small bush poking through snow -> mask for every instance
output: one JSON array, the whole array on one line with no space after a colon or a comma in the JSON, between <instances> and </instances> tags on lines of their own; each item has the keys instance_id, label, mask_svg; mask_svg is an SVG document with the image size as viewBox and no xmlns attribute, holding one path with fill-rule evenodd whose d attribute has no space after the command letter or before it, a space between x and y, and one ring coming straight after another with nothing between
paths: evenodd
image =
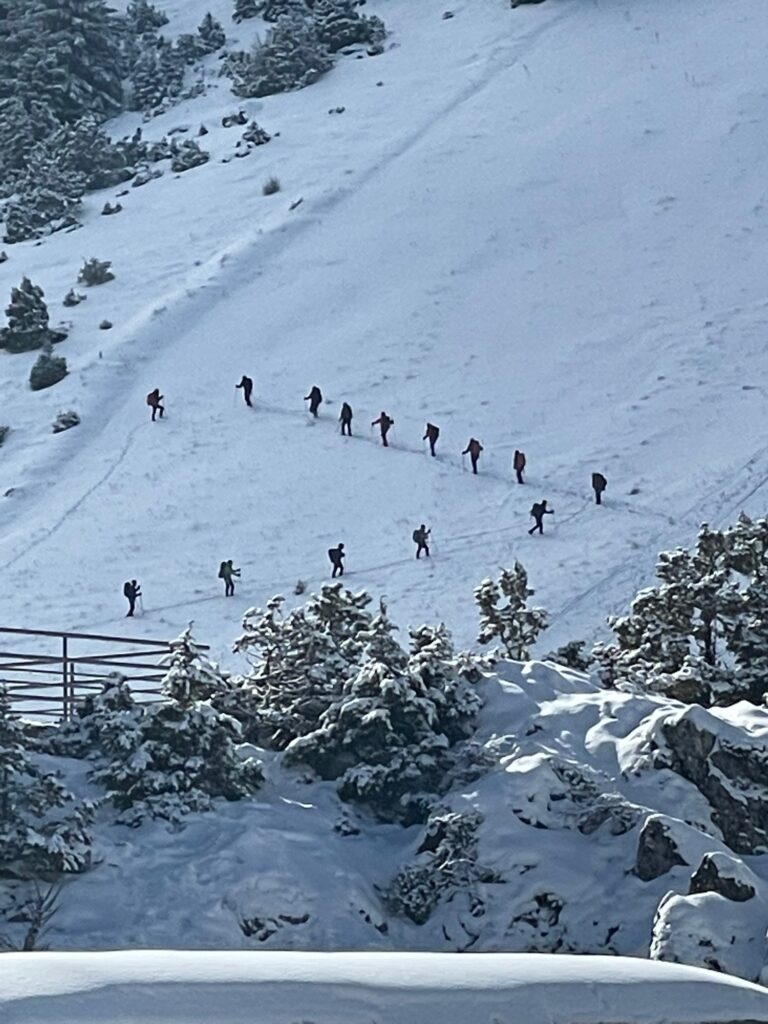
<instances>
[{"instance_id":1,"label":"small bush poking through snow","mask_svg":"<svg viewBox=\"0 0 768 1024\"><path fill-rule=\"evenodd\" d=\"M0 426L0 447L4 443L10 431L10 427L6 425L4 426Z\"/></svg>"},{"instance_id":2,"label":"small bush poking through snow","mask_svg":"<svg viewBox=\"0 0 768 1024\"><path fill-rule=\"evenodd\" d=\"M65 358L53 355L49 352L43 352L30 371L29 384L33 391L43 390L54 385L63 379L67 374L67 366Z\"/></svg>"},{"instance_id":3,"label":"small bush poking through snow","mask_svg":"<svg viewBox=\"0 0 768 1024\"><path fill-rule=\"evenodd\" d=\"M111 261L101 261L94 257L86 261L80 270L78 276L78 282L87 286L94 286L109 282L114 279L115 275L111 271Z\"/></svg>"},{"instance_id":4,"label":"small bush poking through snow","mask_svg":"<svg viewBox=\"0 0 768 1024\"><path fill-rule=\"evenodd\" d=\"M262 190L263 195L267 196L280 192L281 188L280 180L275 177L270 177L264 184Z\"/></svg>"},{"instance_id":5,"label":"small bush poking through snow","mask_svg":"<svg viewBox=\"0 0 768 1024\"><path fill-rule=\"evenodd\" d=\"M59 412L52 426L52 431L55 433L63 432L79 424L81 419L78 414L72 410L68 410Z\"/></svg>"}]
</instances>

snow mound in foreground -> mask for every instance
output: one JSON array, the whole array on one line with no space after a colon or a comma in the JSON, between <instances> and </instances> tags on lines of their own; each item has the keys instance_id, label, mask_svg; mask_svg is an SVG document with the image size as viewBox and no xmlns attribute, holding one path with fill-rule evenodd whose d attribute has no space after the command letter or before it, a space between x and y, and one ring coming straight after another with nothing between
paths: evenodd
<instances>
[{"instance_id":1,"label":"snow mound in foreground","mask_svg":"<svg viewBox=\"0 0 768 1024\"><path fill-rule=\"evenodd\" d=\"M444 954L338 954L265 952L257 954L237 952L119 951L103 953L8 954L0 959L0 1015L6 1024L118 1023L123 1024L246 1024L296 1024L357 1024L361 1021L407 1024L466 1024L467 1020L522 1024L598 1022L698 1022L768 1021L768 994L751 984L693 968L623 958L500 954L456 957Z\"/></svg>"}]
</instances>

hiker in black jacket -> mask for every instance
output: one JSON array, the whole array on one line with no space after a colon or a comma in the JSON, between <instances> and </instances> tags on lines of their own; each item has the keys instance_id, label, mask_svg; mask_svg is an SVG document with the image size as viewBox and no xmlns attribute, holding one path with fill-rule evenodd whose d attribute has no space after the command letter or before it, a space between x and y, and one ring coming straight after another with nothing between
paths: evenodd
<instances>
[{"instance_id":1,"label":"hiker in black jacket","mask_svg":"<svg viewBox=\"0 0 768 1024\"><path fill-rule=\"evenodd\" d=\"M544 498L542 501L533 505L529 514L536 520L534 526L528 531L530 536L537 531L543 535L543 517L547 514L554 514L555 511L547 508L547 502Z\"/></svg>"},{"instance_id":2,"label":"hiker in black jacket","mask_svg":"<svg viewBox=\"0 0 768 1024\"><path fill-rule=\"evenodd\" d=\"M352 437L351 424L353 417L353 412L351 407L346 401L342 405L339 420L341 424L341 434Z\"/></svg>"},{"instance_id":3,"label":"hiker in black jacket","mask_svg":"<svg viewBox=\"0 0 768 1024\"><path fill-rule=\"evenodd\" d=\"M435 445L438 439L440 432L439 428L433 424L427 422L425 435L423 436L422 440L428 440L429 443L431 456L435 457L436 454L435 449Z\"/></svg>"},{"instance_id":4,"label":"hiker in black jacket","mask_svg":"<svg viewBox=\"0 0 768 1024\"><path fill-rule=\"evenodd\" d=\"M322 394L318 386L313 386L309 394L303 399L310 402L309 411L316 419L318 416L318 409L322 402Z\"/></svg>"},{"instance_id":5,"label":"hiker in black jacket","mask_svg":"<svg viewBox=\"0 0 768 1024\"><path fill-rule=\"evenodd\" d=\"M222 561L219 568L218 577L224 580L225 586L225 596L234 596L235 591L234 584L234 577L240 577L242 570L233 568L233 560Z\"/></svg>"},{"instance_id":6,"label":"hiker in black jacket","mask_svg":"<svg viewBox=\"0 0 768 1024\"><path fill-rule=\"evenodd\" d=\"M417 546L416 555L416 559L419 559L422 550L429 559L430 553L428 543L431 532L432 531L426 528L425 524L421 524L418 529L413 530L412 539Z\"/></svg>"},{"instance_id":7,"label":"hiker in black jacket","mask_svg":"<svg viewBox=\"0 0 768 1024\"><path fill-rule=\"evenodd\" d=\"M343 543L339 543L336 547L328 550L328 556L333 566L332 574L332 578L339 576L343 576L344 570L343 560L345 556Z\"/></svg>"},{"instance_id":8,"label":"hiker in black jacket","mask_svg":"<svg viewBox=\"0 0 768 1024\"><path fill-rule=\"evenodd\" d=\"M252 407L251 396L253 388L253 380L244 374L240 382L236 387L238 389L242 389L245 403L248 407Z\"/></svg>"},{"instance_id":9,"label":"hiker in black jacket","mask_svg":"<svg viewBox=\"0 0 768 1024\"><path fill-rule=\"evenodd\" d=\"M379 427L383 446L387 447L388 445L387 435L389 431L394 424L394 420L384 411L382 411L379 418L371 422L371 427L378 425Z\"/></svg>"},{"instance_id":10,"label":"hiker in black jacket","mask_svg":"<svg viewBox=\"0 0 768 1024\"><path fill-rule=\"evenodd\" d=\"M141 590L136 579L124 582L123 593L129 603L129 609L125 617L133 617L134 615L136 601L141 594Z\"/></svg>"},{"instance_id":11,"label":"hiker in black jacket","mask_svg":"<svg viewBox=\"0 0 768 1024\"><path fill-rule=\"evenodd\" d=\"M592 474L592 487L594 491L596 504L601 505L602 503L602 494L607 486L607 481L605 477L602 473L596 472Z\"/></svg>"}]
</instances>

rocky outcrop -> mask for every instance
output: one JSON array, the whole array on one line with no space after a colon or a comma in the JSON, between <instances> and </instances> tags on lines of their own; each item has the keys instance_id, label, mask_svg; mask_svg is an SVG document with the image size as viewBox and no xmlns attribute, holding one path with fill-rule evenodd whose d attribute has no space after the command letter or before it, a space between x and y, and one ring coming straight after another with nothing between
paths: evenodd
<instances>
[{"instance_id":1,"label":"rocky outcrop","mask_svg":"<svg viewBox=\"0 0 768 1024\"><path fill-rule=\"evenodd\" d=\"M683 865L687 863L681 854L662 817L657 815L651 815L646 819L639 836L635 867L635 872L642 881L650 881L665 874L675 866Z\"/></svg>"},{"instance_id":2,"label":"rocky outcrop","mask_svg":"<svg viewBox=\"0 0 768 1024\"><path fill-rule=\"evenodd\" d=\"M689 709L667 721L661 729L667 746L657 759L657 766L667 766L695 785L712 807L712 821L721 831L724 841L734 852L751 854L768 850L768 752L763 745L735 741L724 734L719 721L700 709Z\"/></svg>"},{"instance_id":3,"label":"rocky outcrop","mask_svg":"<svg viewBox=\"0 0 768 1024\"><path fill-rule=\"evenodd\" d=\"M756 889L749 879L751 874L742 862L723 853L712 853L705 856L690 879L689 895L707 892L714 892L734 902L744 902L756 896Z\"/></svg>"}]
</instances>

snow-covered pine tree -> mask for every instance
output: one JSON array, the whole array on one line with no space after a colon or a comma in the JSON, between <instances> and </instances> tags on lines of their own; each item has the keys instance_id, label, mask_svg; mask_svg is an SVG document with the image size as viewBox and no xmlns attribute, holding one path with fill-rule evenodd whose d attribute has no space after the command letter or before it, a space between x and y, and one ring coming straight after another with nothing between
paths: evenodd
<instances>
[{"instance_id":1,"label":"snow-covered pine tree","mask_svg":"<svg viewBox=\"0 0 768 1024\"><path fill-rule=\"evenodd\" d=\"M41 770L29 754L20 721L12 711L7 691L0 687L0 875L22 878L32 878L67 872L80 872L90 865L91 843L87 828L90 812L88 807L76 805L72 796L54 776Z\"/></svg>"},{"instance_id":2,"label":"snow-covered pine tree","mask_svg":"<svg viewBox=\"0 0 768 1024\"><path fill-rule=\"evenodd\" d=\"M390 631L379 625L375 648L380 660L364 661L357 673L344 681L341 693L320 717L315 729L291 742L286 749L286 764L307 765L325 779L338 779L340 798L367 806L378 819L406 825L425 820L438 795L449 787L456 743L470 735L480 702L470 680L472 662L454 652L445 629L425 627L411 632L412 650L408 658L392 641Z\"/></svg>"},{"instance_id":3,"label":"snow-covered pine tree","mask_svg":"<svg viewBox=\"0 0 768 1024\"><path fill-rule=\"evenodd\" d=\"M77 224L77 217L85 187L85 179L82 173L61 166L50 148L44 144L38 144L29 155L26 169L15 185L16 195L5 207L5 242L12 244L31 238L36 238Z\"/></svg>"},{"instance_id":4,"label":"snow-covered pine tree","mask_svg":"<svg viewBox=\"0 0 768 1024\"><path fill-rule=\"evenodd\" d=\"M33 366L30 372L29 383L31 390L36 391L45 389L54 385L62 380L68 374L66 358L53 355L51 343L49 342L43 347L43 351Z\"/></svg>"},{"instance_id":5,"label":"snow-covered pine tree","mask_svg":"<svg viewBox=\"0 0 768 1024\"><path fill-rule=\"evenodd\" d=\"M59 126L49 106L32 98L23 98L17 95L0 98L0 195L10 195L13 191L14 182L21 177L27 166L29 155L38 143L45 139Z\"/></svg>"},{"instance_id":6,"label":"snow-covered pine tree","mask_svg":"<svg viewBox=\"0 0 768 1024\"><path fill-rule=\"evenodd\" d=\"M78 273L78 282L87 286L96 286L114 280L115 275L111 270L111 261L102 261L94 257L85 261Z\"/></svg>"},{"instance_id":7,"label":"snow-covered pine tree","mask_svg":"<svg viewBox=\"0 0 768 1024\"><path fill-rule=\"evenodd\" d=\"M209 13L206 13L197 29L200 51L201 56L207 54L212 53L224 46L226 42L226 34L221 23Z\"/></svg>"},{"instance_id":8,"label":"snow-covered pine tree","mask_svg":"<svg viewBox=\"0 0 768 1024\"><path fill-rule=\"evenodd\" d=\"M172 142L171 170L175 173L180 173L201 165L207 163L210 158L209 152L203 150L195 140L187 139L180 143Z\"/></svg>"},{"instance_id":9,"label":"snow-covered pine tree","mask_svg":"<svg viewBox=\"0 0 768 1024\"><path fill-rule=\"evenodd\" d=\"M243 132L241 137L243 141L249 144L249 146L258 146L268 143L271 139L270 134L255 121L251 121Z\"/></svg>"},{"instance_id":10,"label":"snow-covered pine tree","mask_svg":"<svg viewBox=\"0 0 768 1024\"><path fill-rule=\"evenodd\" d=\"M244 20L258 16L259 12L259 7L258 0L235 0L233 15L233 20L238 23Z\"/></svg>"},{"instance_id":11,"label":"snow-covered pine tree","mask_svg":"<svg viewBox=\"0 0 768 1024\"><path fill-rule=\"evenodd\" d=\"M126 18L134 35L141 36L154 31L165 26L169 20L165 12L159 9L148 0L130 0L126 9Z\"/></svg>"},{"instance_id":12,"label":"snow-covered pine tree","mask_svg":"<svg viewBox=\"0 0 768 1024\"><path fill-rule=\"evenodd\" d=\"M161 36L159 39L150 39L148 43L142 42L137 58L131 69L129 78L130 86L129 109L150 112L158 110L174 102L182 92L186 58Z\"/></svg>"},{"instance_id":13,"label":"snow-covered pine tree","mask_svg":"<svg viewBox=\"0 0 768 1024\"><path fill-rule=\"evenodd\" d=\"M526 660L530 655L530 651L542 631L547 628L548 616L544 609L527 607L527 600L535 592L528 587L527 572L517 560L511 570L503 569L497 582L487 578L475 589L474 596L480 612L480 626L478 642L486 644L498 639L507 657L513 660ZM501 605L502 598L506 598L506 604Z\"/></svg>"},{"instance_id":14,"label":"snow-covered pine tree","mask_svg":"<svg viewBox=\"0 0 768 1024\"><path fill-rule=\"evenodd\" d=\"M351 593L338 583L324 585L319 595L311 595L304 606L283 615L283 596L272 597L265 609L252 608L246 612L243 622L243 635L235 642L234 651L246 654L252 668L222 705L243 723L248 739L281 750L293 739L313 729L320 715L341 691L343 680L355 672L372 619L367 607L371 599L366 593Z\"/></svg>"},{"instance_id":15,"label":"snow-covered pine tree","mask_svg":"<svg viewBox=\"0 0 768 1024\"><path fill-rule=\"evenodd\" d=\"M125 139L115 142L110 139L95 117L87 116L72 124L63 125L51 134L39 148L52 160L61 171L79 176L86 191L111 187L130 179L135 172L135 164L142 155L133 139ZM32 155L33 160L35 155L37 148Z\"/></svg>"},{"instance_id":16,"label":"snow-covered pine tree","mask_svg":"<svg viewBox=\"0 0 768 1024\"><path fill-rule=\"evenodd\" d=\"M257 0L256 6L258 13L265 21L276 22L281 16L299 14L306 17L309 14L312 3L305 0Z\"/></svg>"},{"instance_id":17,"label":"snow-covered pine tree","mask_svg":"<svg viewBox=\"0 0 768 1024\"><path fill-rule=\"evenodd\" d=\"M320 41L326 45L331 53L335 53L345 47L362 44L371 47L379 46L386 34L384 23L376 16L361 15L354 0L315 0L313 8L313 17Z\"/></svg>"},{"instance_id":18,"label":"snow-covered pine tree","mask_svg":"<svg viewBox=\"0 0 768 1024\"><path fill-rule=\"evenodd\" d=\"M50 343L54 343L64 340L67 336L65 332L51 330L49 326L49 315L42 288L32 283L28 277L24 276L19 286L12 289L10 302L6 310L8 324L0 332L0 346L11 352L23 352L41 348Z\"/></svg>"},{"instance_id":19,"label":"snow-covered pine tree","mask_svg":"<svg viewBox=\"0 0 768 1024\"><path fill-rule=\"evenodd\" d=\"M694 549L660 553L656 571L660 585L642 590L632 602L629 614L609 620L616 636L613 644L599 644L594 651L604 679L611 685L627 684L668 694L682 700L703 704L728 703L744 698L759 699L765 690L759 658L763 629L761 622L768 614L765 552L768 548L768 527L763 519L755 523L743 516L736 525L725 531L712 531L705 523L701 528Z\"/></svg>"},{"instance_id":20,"label":"snow-covered pine tree","mask_svg":"<svg viewBox=\"0 0 768 1024\"><path fill-rule=\"evenodd\" d=\"M99 755L114 758L128 755L140 746L139 726L142 712L141 706L136 704L125 678L116 673L104 680L102 691L88 695L77 703L74 716L60 725L44 738L45 750L52 754L77 758L93 757Z\"/></svg>"},{"instance_id":21,"label":"snow-covered pine tree","mask_svg":"<svg viewBox=\"0 0 768 1024\"><path fill-rule=\"evenodd\" d=\"M119 112L123 107L120 25L114 11L107 6L106 0L21 0L25 10L25 29L31 33L26 48L20 53L16 68L16 92L23 97L33 97L48 104L61 121L74 121L88 113L105 119Z\"/></svg>"},{"instance_id":22,"label":"snow-covered pine tree","mask_svg":"<svg viewBox=\"0 0 768 1024\"><path fill-rule=\"evenodd\" d=\"M214 708L213 701L230 690L228 681L194 641L188 629L172 646L163 687L164 699L162 703L142 707L129 749L120 751L94 772L94 779L106 787L109 797L124 823L138 824L147 816L177 820L187 812L208 810L216 797L234 801L252 795L264 780L259 762L252 758L242 758L237 747L243 741L237 720Z\"/></svg>"},{"instance_id":23,"label":"snow-covered pine tree","mask_svg":"<svg viewBox=\"0 0 768 1024\"><path fill-rule=\"evenodd\" d=\"M302 88L316 81L333 66L333 62L326 46L319 39L313 20L298 13L279 17L263 44L258 44L249 55L233 54L225 64L225 71L232 79L232 92L241 97L260 97L286 91Z\"/></svg>"}]
</instances>

